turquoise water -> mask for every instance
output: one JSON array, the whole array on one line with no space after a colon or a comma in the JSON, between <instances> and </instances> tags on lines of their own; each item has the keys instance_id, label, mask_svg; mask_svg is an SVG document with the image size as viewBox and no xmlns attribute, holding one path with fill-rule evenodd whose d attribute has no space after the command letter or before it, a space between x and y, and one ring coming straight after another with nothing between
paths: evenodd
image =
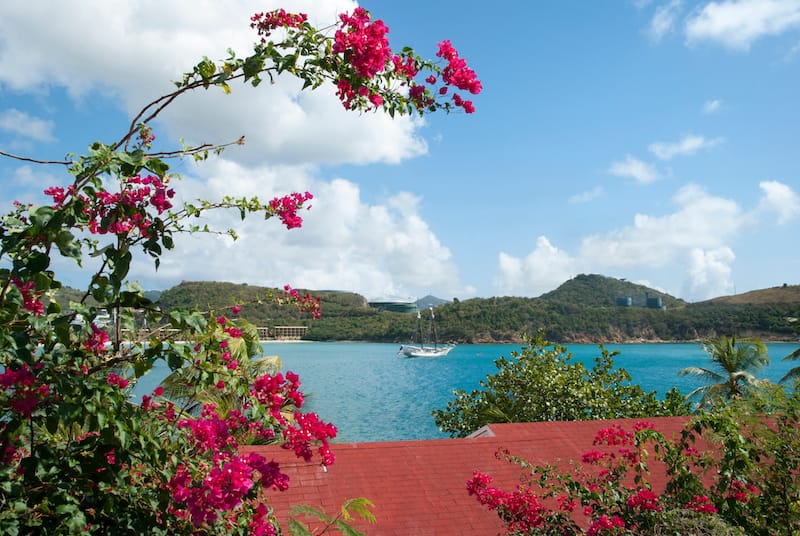
<instances>
[{"instance_id":1,"label":"turquoise water","mask_svg":"<svg viewBox=\"0 0 800 536\"><path fill-rule=\"evenodd\" d=\"M265 343L266 355L280 355L285 369L299 374L307 400L304 410L318 413L322 419L333 422L339 430L338 441L354 442L443 438L448 436L438 430L431 415L432 409L443 409L451 399L453 389L473 390L479 387L479 381L496 372L493 360L519 349L519 345L458 345L446 358L412 359L397 356L399 345L371 343ZM624 368L632 375L632 381L649 391L654 390L661 396L675 385L685 394L700 385L695 378L678 376L676 372L688 366L704 366L707 362L707 355L698 344L625 344L605 346L610 350L619 350L620 354L614 358L615 366ZM797 344L775 343L767 345L772 364L758 375L776 381L798 362L783 362L782 358L798 348ZM151 392L167 371L161 363L151 374L141 379L134 392L138 396ZM577 359L591 365L600 352L597 345L576 344L567 346Z\"/></svg>"}]
</instances>

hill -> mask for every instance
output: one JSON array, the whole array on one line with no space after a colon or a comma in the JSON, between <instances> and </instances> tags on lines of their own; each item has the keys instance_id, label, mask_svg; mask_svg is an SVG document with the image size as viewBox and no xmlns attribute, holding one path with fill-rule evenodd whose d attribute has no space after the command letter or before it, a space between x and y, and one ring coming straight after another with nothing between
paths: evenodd
<instances>
[{"instance_id":1,"label":"hill","mask_svg":"<svg viewBox=\"0 0 800 536\"><path fill-rule=\"evenodd\" d=\"M685 306L686 302L667 294L642 285L629 282L623 279L617 279L595 274L581 274L567 281L554 290L540 296L543 301L562 302L591 307L610 307L618 305L618 300L623 299L629 300L632 307L646 307L648 298L660 298L661 303L668 308L681 307Z\"/></svg>"},{"instance_id":2,"label":"hill","mask_svg":"<svg viewBox=\"0 0 800 536\"><path fill-rule=\"evenodd\" d=\"M795 303L800 303L800 285L784 285L778 287L774 287L728 296L718 297L701 303L724 304L746 304Z\"/></svg>"},{"instance_id":3,"label":"hill","mask_svg":"<svg viewBox=\"0 0 800 536\"><path fill-rule=\"evenodd\" d=\"M428 296L419 302L436 304L439 340L463 343L521 342L524 334L534 334L541 330L549 340L564 343L601 343L684 341L703 340L721 335L758 336L765 340L800 340L800 335L788 318L800 316L800 294L797 287L784 287L694 303L689 303L642 285L594 274L581 275L566 282L553 291L536 298L510 297L477 298L447 302ZM308 326L307 339L322 341L351 340L406 343L415 331L416 314L407 312L394 312L371 307L363 296L355 293L335 291L299 291L321 297L323 317L316 320L292 307L278 306L266 298L270 293L281 294L282 290L243 284L219 282L183 282L159 295L159 304L166 310L176 307L223 311L237 304L243 306L240 316L259 326L301 325ZM647 298L659 298L663 307L647 307ZM631 304L617 305L619 297L631 297Z\"/></svg>"}]
</instances>

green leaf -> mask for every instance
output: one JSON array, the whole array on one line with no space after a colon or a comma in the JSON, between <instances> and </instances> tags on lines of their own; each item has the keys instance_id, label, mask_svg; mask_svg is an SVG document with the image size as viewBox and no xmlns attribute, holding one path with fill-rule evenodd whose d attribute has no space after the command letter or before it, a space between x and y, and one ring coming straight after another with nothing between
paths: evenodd
<instances>
[{"instance_id":1,"label":"green leaf","mask_svg":"<svg viewBox=\"0 0 800 536\"><path fill-rule=\"evenodd\" d=\"M160 159L156 158L151 158L153 159L148 160L145 167L162 179L165 176L169 169L169 165L164 162Z\"/></svg>"},{"instance_id":2,"label":"green leaf","mask_svg":"<svg viewBox=\"0 0 800 536\"><path fill-rule=\"evenodd\" d=\"M41 206L37 207L34 207L29 210L29 218L32 224L38 227L45 227L55 214L55 210L49 206Z\"/></svg>"},{"instance_id":3,"label":"green leaf","mask_svg":"<svg viewBox=\"0 0 800 536\"><path fill-rule=\"evenodd\" d=\"M58 429L59 419L58 414L48 414L46 418L46 428L51 434L55 434Z\"/></svg>"},{"instance_id":4,"label":"green leaf","mask_svg":"<svg viewBox=\"0 0 800 536\"><path fill-rule=\"evenodd\" d=\"M261 56L253 55L246 59L243 65L243 73L245 77L245 81L249 81L252 77L257 79L258 75L264 67L264 61Z\"/></svg>"},{"instance_id":5,"label":"green leaf","mask_svg":"<svg viewBox=\"0 0 800 536\"><path fill-rule=\"evenodd\" d=\"M183 360L182 357L174 353L170 353L167 359L167 363L171 371L172 370L176 370L182 368L183 364Z\"/></svg>"},{"instance_id":6,"label":"green leaf","mask_svg":"<svg viewBox=\"0 0 800 536\"><path fill-rule=\"evenodd\" d=\"M56 234L55 243L61 254L68 258L81 259L81 245L79 241L77 241L72 233L66 229L62 229Z\"/></svg>"},{"instance_id":7,"label":"green leaf","mask_svg":"<svg viewBox=\"0 0 800 536\"><path fill-rule=\"evenodd\" d=\"M290 519L288 523L289 532L293 536L313 536L313 534L306 525L295 519Z\"/></svg>"},{"instance_id":8,"label":"green leaf","mask_svg":"<svg viewBox=\"0 0 800 536\"><path fill-rule=\"evenodd\" d=\"M50 260L49 256L43 253L36 252L32 252L28 258L25 264L27 269L32 273L37 273L46 270L50 264Z\"/></svg>"}]
</instances>

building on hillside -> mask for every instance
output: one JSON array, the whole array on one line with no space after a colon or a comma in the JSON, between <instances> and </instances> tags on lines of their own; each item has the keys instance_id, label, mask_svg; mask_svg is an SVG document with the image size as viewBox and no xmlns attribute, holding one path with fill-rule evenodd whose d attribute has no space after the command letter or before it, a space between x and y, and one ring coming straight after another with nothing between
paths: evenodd
<instances>
[{"instance_id":1,"label":"building on hillside","mask_svg":"<svg viewBox=\"0 0 800 536\"><path fill-rule=\"evenodd\" d=\"M285 492L267 491L266 502L273 507L282 526L287 526L289 509L298 505L313 505L334 516L346 499L365 497L374 503L375 525L354 519L353 527L372 536L441 536L464 535L490 536L503 533L503 525L496 513L479 504L467 491L466 484L476 469L493 477L492 486L512 491L519 483L522 472L518 466L497 459L495 453L501 448L534 464L552 463L568 470L570 460L579 462L584 452L591 449L597 431L617 423L630 431L639 419L618 419L610 421L541 422L487 425L466 438L433 440L364 443L338 443L331 446L336 458L332 466L323 469L316 460L310 464L294 456L293 452L273 446L241 447L244 453L254 451L278 462L282 471L290 477L290 488ZM668 439L678 436L689 417L647 418ZM665 472L659 470L659 463L651 462L649 480L655 492L660 493L666 487Z\"/></svg>"},{"instance_id":2,"label":"building on hillside","mask_svg":"<svg viewBox=\"0 0 800 536\"><path fill-rule=\"evenodd\" d=\"M304 338L307 331L307 326L275 326L271 328L265 327L258 327L257 330L259 340L299 340Z\"/></svg>"},{"instance_id":3,"label":"building on hillside","mask_svg":"<svg viewBox=\"0 0 800 536\"><path fill-rule=\"evenodd\" d=\"M415 301L393 300L378 299L380 300L370 301L367 303L371 307L393 312L408 313L416 313L418 310L418 306Z\"/></svg>"}]
</instances>

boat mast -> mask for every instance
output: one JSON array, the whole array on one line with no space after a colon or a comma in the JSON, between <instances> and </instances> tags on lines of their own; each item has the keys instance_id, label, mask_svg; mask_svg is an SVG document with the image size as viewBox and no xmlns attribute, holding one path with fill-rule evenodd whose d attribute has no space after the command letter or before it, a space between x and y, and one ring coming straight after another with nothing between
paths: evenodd
<instances>
[{"instance_id":1,"label":"boat mast","mask_svg":"<svg viewBox=\"0 0 800 536\"><path fill-rule=\"evenodd\" d=\"M431 321L431 332L434 348L435 350L437 347L437 337L435 325L435 316L434 314L433 307L430 307Z\"/></svg>"},{"instance_id":2,"label":"boat mast","mask_svg":"<svg viewBox=\"0 0 800 536\"><path fill-rule=\"evenodd\" d=\"M417 340L421 347L424 343L424 339L422 334L421 321L421 314L419 310L417 312Z\"/></svg>"}]
</instances>

